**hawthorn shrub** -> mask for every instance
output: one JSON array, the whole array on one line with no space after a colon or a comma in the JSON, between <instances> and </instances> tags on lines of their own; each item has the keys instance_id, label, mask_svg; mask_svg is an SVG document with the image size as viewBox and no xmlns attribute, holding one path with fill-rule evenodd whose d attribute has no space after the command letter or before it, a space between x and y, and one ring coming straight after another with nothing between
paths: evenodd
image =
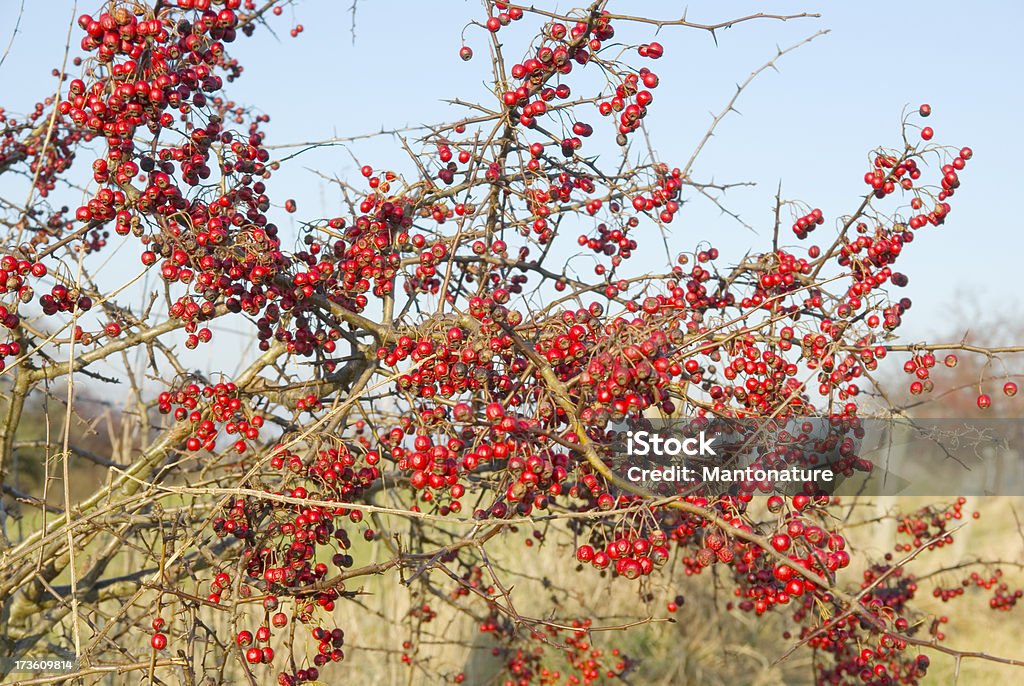
<instances>
[{"instance_id":1,"label":"hawthorn shrub","mask_svg":"<svg viewBox=\"0 0 1024 686\"><path fill-rule=\"evenodd\" d=\"M824 684L918 684L935 652L1013 664L1017 660L955 649L945 643L945 619L918 608L922 592L947 601L981 588L995 611L1012 610L1021 596L994 559L951 560L941 574L914 575L912 561L952 543L961 519L973 516L962 496L879 512L898 532L889 553L854 551L847 527L873 500L840 497L809 480L781 493L770 481L741 480L724 490L697 483L647 488L625 479L615 460L624 435L666 417L702 431L758 420L755 468L831 464L845 478L875 469L856 449L867 418L907 415L878 382L890 358L910 376L909 394L927 397L962 354L992 362L1022 349L966 343L904 345L895 340L911 303L899 259L918 240L940 241L973 152L934 141L927 104L906 114L894 148L878 148L851 182L852 207L843 212L778 201L770 239L730 264L702 237L674 235L671 225L690 195L719 200L724 187L693 178L693 163L736 98L714 120L689 160L661 161L644 118L673 79L657 70L675 31L715 31L736 23L800 18L759 14L713 25L622 15L602 1L565 13L488 0L451 56L491 63L493 102L467 103L463 119L423 128L394 151L402 162L367 161L335 217L310 217L274 187L282 161L267 144L269 117L227 98L223 87L244 71L229 49L236 40L268 40L286 2L245 0L110 1L78 19L58 98L41 101L26 117L2 116L0 172L30 180L29 202L5 207L0 274L3 394L0 446L4 533L0 546L1 656L72 656L84 683L132 672L151 683L341 683L368 638L346 628L377 625L389 657L407 667L410 683L593 684L658 672L616 646L632 631L658 632L688 612L683 588L696 582L717 590L701 607L771 621L783 630L776 656L804 660L808 679ZM63 424L32 440L46 476L33 492L11 485L23 413L41 396L64 409ZM95 449L98 421L73 431L79 386L111 403L106 455ZM470 622L482 638L471 646L491 657L490 675L439 657L438 650L465 642L448 631ZM1018 386L981 367L976 407L1010 401ZM102 466L106 477L86 495L72 498L71 479L82 459ZM146 276L111 285L101 272L114 248ZM237 336L221 328L248 331L260 353L235 374ZM650 32L650 41L626 46L614 36L626 24ZM529 24L531 42L503 41L506 25ZM298 236L277 226L289 213L301 218ZM205 368L188 351L218 346ZM33 522L28 532L11 536L14 516ZM84 189L86 200L76 207L59 205ZM584 274L572 252L589 255ZM91 431L92 451L75 444Z\"/></svg>"}]
</instances>

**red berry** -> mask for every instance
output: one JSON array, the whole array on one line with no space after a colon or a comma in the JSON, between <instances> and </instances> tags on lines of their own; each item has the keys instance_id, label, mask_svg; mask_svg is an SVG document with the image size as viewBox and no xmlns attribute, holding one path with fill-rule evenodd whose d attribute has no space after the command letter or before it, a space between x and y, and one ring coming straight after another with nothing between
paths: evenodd
<instances>
[{"instance_id":1,"label":"red berry","mask_svg":"<svg viewBox=\"0 0 1024 686\"><path fill-rule=\"evenodd\" d=\"M504 410L500 403L494 402L487 404L485 411L486 417L490 420L497 420L504 416Z\"/></svg>"}]
</instances>

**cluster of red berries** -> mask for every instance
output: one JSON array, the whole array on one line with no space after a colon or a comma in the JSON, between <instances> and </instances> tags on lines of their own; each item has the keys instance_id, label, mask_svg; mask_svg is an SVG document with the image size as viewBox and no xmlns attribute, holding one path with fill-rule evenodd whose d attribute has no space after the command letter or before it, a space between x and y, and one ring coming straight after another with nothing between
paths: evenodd
<instances>
[{"instance_id":1,"label":"cluster of red berries","mask_svg":"<svg viewBox=\"0 0 1024 686\"><path fill-rule=\"evenodd\" d=\"M360 458L344 444L318 451L315 460L308 464L301 461L297 455L286 450L278 450L271 459L271 467L305 475L309 484L330 498L345 502L353 502L378 483L381 473L379 467L379 454L375 451L366 451Z\"/></svg>"},{"instance_id":2,"label":"cluster of red berries","mask_svg":"<svg viewBox=\"0 0 1024 686\"><path fill-rule=\"evenodd\" d=\"M896 543L895 548L896 552L910 552L927 545L931 548L940 548L953 542L952 536L946 533L952 523L963 518L963 510L967 498L959 497L948 507L937 505L927 505L914 512L904 515L897 525L897 534L912 539L906 543ZM972 516L975 520L981 515L975 511Z\"/></svg>"},{"instance_id":3,"label":"cluster of red berries","mask_svg":"<svg viewBox=\"0 0 1024 686\"><path fill-rule=\"evenodd\" d=\"M909 191L914 188L914 182L920 178L921 172L913 158L902 159L890 154L880 154L875 156L873 163L874 170L865 173L864 182L873 189L875 197L880 199L895 192L897 188Z\"/></svg>"},{"instance_id":4,"label":"cluster of red berries","mask_svg":"<svg viewBox=\"0 0 1024 686\"><path fill-rule=\"evenodd\" d=\"M904 363L903 369L905 373L915 376L918 380L912 381L909 388L911 395L918 395L924 392L930 392L934 385L930 377L930 369L936 366L936 359L933 353L925 353L923 354L915 355Z\"/></svg>"},{"instance_id":5,"label":"cluster of red berries","mask_svg":"<svg viewBox=\"0 0 1024 686\"><path fill-rule=\"evenodd\" d=\"M563 628L548 624L530 633L516 631L513 623L492 613L479 626L480 631L489 635L501 644L491 649L492 656L502 658L508 677L504 686L552 686L556 684L568 684L588 686L622 678L635 663L617 648L606 651L593 645L591 631L594 622L590 619L574 619ZM546 646L560 645L562 668L548 666ZM452 678L452 683L464 683L465 673L459 673ZM527 637L524 644L523 634Z\"/></svg>"},{"instance_id":6,"label":"cluster of red berries","mask_svg":"<svg viewBox=\"0 0 1024 686\"><path fill-rule=\"evenodd\" d=\"M670 551L666 545L667 538L663 531L655 530L646 535L628 534L616 537L606 543L603 549L595 551L594 547L588 544L580 545L576 551L576 559L583 563L588 563L598 570L606 569L613 561L616 574L632 580L649 575L668 561Z\"/></svg>"},{"instance_id":7,"label":"cluster of red berries","mask_svg":"<svg viewBox=\"0 0 1024 686\"><path fill-rule=\"evenodd\" d=\"M605 116L609 116L619 111L618 136L618 141L620 145L625 143L627 135L635 131L639 128L647 114L648 107L653 101L653 95L648 89L656 88L659 82L659 78L654 72L647 68L643 68L637 73L628 73L616 88L614 96L608 100L599 103L599 112Z\"/></svg>"},{"instance_id":8,"label":"cluster of red berries","mask_svg":"<svg viewBox=\"0 0 1024 686\"><path fill-rule=\"evenodd\" d=\"M884 631L873 630L867 622L858 617L842 617L830 622L826 631L815 632L810 625L801 629L800 637L807 640L809 646L833 656L832 664L823 662L816 667L816 677L820 683L842 683L850 678L874 686L891 686L897 684L916 686L926 674L930 663L926 655L907 655L907 642L898 636L916 631L906 616L908 602L914 598L918 587L913 575L905 574L903 567L891 568L891 555L887 555L885 563L871 566L864 571L862 586L866 594L862 600L863 606L877 625L889 628ZM818 611L807 600L794 617L800 620Z\"/></svg>"},{"instance_id":9,"label":"cluster of red berries","mask_svg":"<svg viewBox=\"0 0 1024 686\"><path fill-rule=\"evenodd\" d=\"M600 49L600 40L597 36L607 34L612 30L606 21L600 28L595 25L603 23L600 19L592 26L580 21L569 30L563 23L555 22L548 25L542 35L542 42L533 56L511 67L510 76L521 84L513 90L507 90L502 95L503 104L510 108L521 108L517 123L527 127L535 126L537 117L547 113L547 103L555 98L564 99L569 97L570 91L567 85L561 84L556 88L544 87L552 77L569 75L573 69L573 62L584 66L590 59L588 47L592 49L596 40ZM575 149L575 144L567 140L562 143L563 148ZM521 10L515 10L517 19L522 16ZM488 22L489 29L492 25L493 16Z\"/></svg>"},{"instance_id":10,"label":"cluster of red berries","mask_svg":"<svg viewBox=\"0 0 1024 686\"><path fill-rule=\"evenodd\" d=\"M247 450L249 442L258 440L260 431L264 424L264 417L260 414L250 412L244 399L240 396L234 383L229 382L202 386L191 382L176 391L164 391L158 397L158 408L161 414L173 414L175 420L182 423L189 422L193 428L193 433L186 441L186 448L193 452L201 450L214 451L221 430L229 436L238 436L231 448L240 455Z\"/></svg>"},{"instance_id":11,"label":"cluster of red berries","mask_svg":"<svg viewBox=\"0 0 1024 686\"><path fill-rule=\"evenodd\" d=\"M39 300L40 305L44 314L51 315L61 312L71 312L76 311L85 312L91 310L93 303L92 298L81 293L79 289L73 286L69 287L59 283L51 288L50 293L42 295Z\"/></svg>"},{"instance_id":12,"label":"cluster of red berries","mask_svg":"<svg viewBox=\"0 0 1024 686\"><path fill-rule=\"evenodd\" d=\"M816 227L824 224L824 217L821 209L815 208L810 212L798 218L792 226L793 233L801 240L806 238Z\"/></svg>"},{"instance_id":13,"label":"cluster of red berries","mask_svg":"<svg viewBox=\"0 0 1024 686\"><path fill-rule=\"evenodd\" d=\"M803 278L811 273L811 265L807 259L798 257L782 249L778 249L768 256L769 263L761 272L757 287L751 294L740 301L741 308L761 307L772 312L785 313L794 311L797 305L790 305L788 310L782 306L784 295L798 290L805 285Z\"/></svg>"},{"instance_id":14,"label":"cluster of red berries","mask_svg":"<svg viewBox=\"0 0 1024 686\"><path fill-rule=\"evenodd\" d=\"M987 577L977 572L973 572L958 585L948 588L937 586L933 589L933 596L945 602L964 595L965 591L972 587L987 590L996 589L989 601L989 607L994 610L1005 611L1011 611L1024 595L1024 590L1018 589L1011 591L1008 584L1000 580L1003 576L1003 570L997 568Z\"/></svg>"},{"instance_id":15,"label":"cluster of red berries","mask_svg":"<svg viewBox=\"0 0 1024 686\"><path fill-rule=\"evenodd\" d=\"M512 21L520 20L524 15L522 9L515 7L509 7L509 3L498 0L493 3L493 8L499 12L493 16L489 16L485 23L486 28L493 33L498 32L503 26L507 26Z\"/></svg>"},{"instance_id":16,"label":"cluster of red berries","mask_svg":"<svg viewBox=\"0 0 1024 686\"><path fill-rule=\"evenodd\" d=\"M0 257L0 297L13 293L14 298L6 304L0 303L0 325L12 332L20 328L21 320L18 311L21 305L30 301L34 296L34 288L28 283L29 277L39 279L47 275L46 265L19 259L12 255L5 254ZM12 338L0 345L0 372L4 369L4 358L8 356L17 356L21 351L21 344ZM90 300L87 304L92 305Z\"/></svg>"},{"instance_id":17,"label":"cluster of red berries","mask_svg":"<svg viewBox=\"0 0 1024 686\"><path fill-rule=\"evenodd\" d=\"M679 199L683 184L681 176L682 172L679 168L669 169L668 165L661 163L654 165L655 181L648 196L637 195L632 198L632 205L635 210L650 213L656 213L657 218L664 223L670 223L681 206Z\"/></svg>"},{"instance_id":18,"label":"cluster of red berries","mask_svg":"<svg viewBox=\"0 0 1024 686\"><path fill-rule=\"evenodd\" d=\"M53 102L48 98L38 103L23 121L10 116L0 107L0 173L27 161L26 167L30 177L34 179L36 191L45 199L56 187L57 178L72 167L75 156L75 149L79 143L93 139L91 133L72 127L49 126L47 109ZM53 76L59 76L59 70L54 70Z\"/></svg>"}]
</instances>

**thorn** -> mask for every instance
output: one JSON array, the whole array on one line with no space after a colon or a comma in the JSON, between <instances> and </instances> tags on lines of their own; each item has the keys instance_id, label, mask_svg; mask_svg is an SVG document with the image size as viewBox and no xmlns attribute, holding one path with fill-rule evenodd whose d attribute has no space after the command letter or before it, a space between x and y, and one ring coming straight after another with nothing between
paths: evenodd
<instances>
[{"instance_id":1,"label":"thorn","mask_svg":"<svg viewBox=\"0 0 1024 686\"><path fill-rule=\"evenodd\" d=\"M714 29L711 29L711 34L717 49L718 45L717 36Z\"/></svg>"}]
</instances>

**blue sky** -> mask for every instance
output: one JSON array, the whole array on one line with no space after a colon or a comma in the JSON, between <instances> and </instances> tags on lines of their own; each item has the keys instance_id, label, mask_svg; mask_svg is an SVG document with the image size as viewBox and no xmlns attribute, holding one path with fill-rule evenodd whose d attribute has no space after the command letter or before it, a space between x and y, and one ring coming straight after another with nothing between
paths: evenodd
<instances>
[{"instance_id":1,"label":"blue sky","mask_svg":"<svg viewBox=\"0 0 1024 686\"><path fill-rule=\"evenodd\" d=\"M688 19L710 23L759 11L778 13L821 12L821 19L749 22L718 33L718 47L706 32L667 27L658 38L666 47L666 57L654 64L662 78L647 124L661 158L674 164L683 164L706 129L712 112L720 110L747 75L784 48L823 28L832 32L780 60L778 73L766 72L740 97L739 111L724 122L694 168L697 179L725 182L754 181L757 187L730 191L725 203L759 231L756 236L700 198L688 205L672 227L674 250L689 250L699 240L712 240L728 255L764 247L771 238L773 198L780 179L785 198L804 200L833 218L857 207L870 150L879 145L899 146L902 109L930 102L936 141L975 149L945 228L920 236L900 267L912 276L908 293L916 302L904 332L919 338L955 328L945 317L957 300L976 299L985 314L1016 309L1023 239L1019 205L1024 149L1018 123L1024 102L1020 79L1024 64L1019 28L1024 22L1024 2L777 2L690 2ZM429 3L359 1L353 45L348 1L307 0L270 23L280 39L239 40L232 49L247 71L227 92L241 103L256 104L271 117L268 143L286 143L454 119L462 115L441 99L485 97L486 59L462 63L457 56L466 22L484 16L478 3L453 0ZM59 65L73 4L64 0L26 0L20 30L0 71L0 104L11 113L26 111L56 85L49 71ZM306 169L352 178L360 161L383 167L402 154L396 141L384 138L345 149L334 147L302 154L275 178L274 201L295 197L302 215L329 216L338 213L338 192ZM682 4L634 1L610 4L613 9L665 18L681 15ZM0 0L0 51L8 44L20 0ZM502 32L511 54L530 37L525 25ZM470 26L464 36L480 57L487 51L483 29ZM616 34L625 41L652 40L653 27L636 27ZM77 13L98 10L99 2L78 2ZM539 7L568 9L571 3L537 2ZM294 22L305 29L296 40L287 35Z\"/></svg>"}]
</instances>

